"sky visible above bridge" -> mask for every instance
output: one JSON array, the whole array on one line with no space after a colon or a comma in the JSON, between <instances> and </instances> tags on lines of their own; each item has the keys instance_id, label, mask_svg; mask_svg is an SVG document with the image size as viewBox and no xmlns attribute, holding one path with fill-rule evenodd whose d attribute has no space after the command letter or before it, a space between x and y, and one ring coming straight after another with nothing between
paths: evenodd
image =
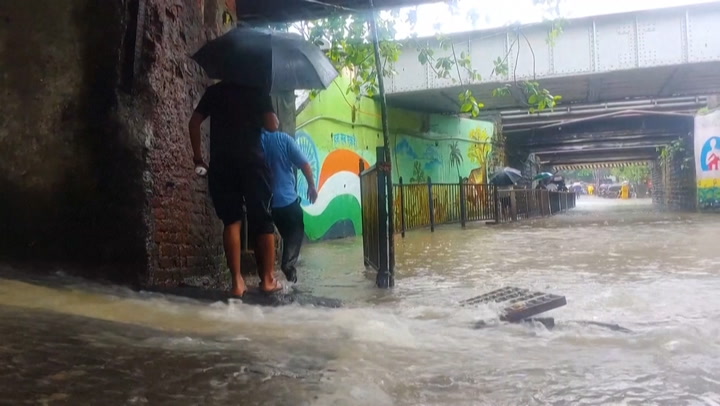
<instances>
[{"instance_id":1,"label":"sky visible above bridge","mask_svg":"<svg viewBox=\"0 0 720 406\"><path fill-rule=\"evenodd\" d=\"M415 33L421 37L434 35L438 33L450 33L493 28L520 23L525 24L540 22L545 18L554 17L548 14L543 7L533 5L533 0L501 0L497 1L457 0L457 9L451 10L449 6L443 3L422 5L406 9L401 12L402 17L416 11ZM602 1L590 0L560 0L560 18L574 18L678 6L716 2L719 0L606 0ZM412 35L412 30L410 24L404 22L397 25L398 40Z\"/></svg>"}]
</instances>

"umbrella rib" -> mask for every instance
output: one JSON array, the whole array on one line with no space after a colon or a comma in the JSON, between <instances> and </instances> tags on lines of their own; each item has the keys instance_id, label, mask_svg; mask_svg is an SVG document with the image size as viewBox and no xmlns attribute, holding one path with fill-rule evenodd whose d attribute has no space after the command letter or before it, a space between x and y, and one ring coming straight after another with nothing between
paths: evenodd
<instances>
[{"instance_id":1,"label":"umbrella rib","mask_svg":"<svg viewBox=\"0 0 720 406\"><path fill-rule=\"evenodd\" d=\"M354 13L358 12L358 10L338 5L326 3L321 1L315 0L303 0L304 2L314 4L320 5L326 7L344 11Z\"/></svg>"}]
</instances>

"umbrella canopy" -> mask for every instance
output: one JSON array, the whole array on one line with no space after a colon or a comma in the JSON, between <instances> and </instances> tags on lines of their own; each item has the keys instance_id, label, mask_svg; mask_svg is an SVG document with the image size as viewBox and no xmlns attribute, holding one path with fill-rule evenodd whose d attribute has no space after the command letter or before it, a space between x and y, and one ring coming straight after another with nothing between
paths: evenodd
<instances>
[{"instance_id":1,"label":"umbrella canopy","mask_svg":"<svg viewBox=\"0 0 720 406\"><path fill-rule=\"evenodd\" d=\"M224 35L206 43L192 58L202 67L211 78L232 82L240 85L263 88L275 91L290 91L298 89L326 89L339 74L320 49L296 34L249 28L235 28Z\"/></svg>"},{"instance_id":2,"label":"umbrella canopy","mask_svg":"<svg viewBox=\"0 0 720 406\"><path fill-rule=\"evenodd\" d=\"M559 176L554 176L550 182L559 184L560 183L564 183L564 178L565 177L557 175Z\"/></svg>"},{"instance_id":3,"label":"umbrella canopy","mask_svg":"<svg viewBox=\"0 0 720 406\"><path fill-rule=\"evenodd\" d=\"M541 173L540 173L533 178L533 181L546 180L552 178L554 175L551 173L547 172L543 172Z\"/></svg>"},{"instance_id":4,"label":"umbrella canopy","mask_svg":"<svg viewBox=\"0 0 720 406\"><path fill-rule=\"evenodd\" d=\"M489 183L498 186L510 186L516 184L519 180L523 178L522 174L519 170L512 168L507 167L497 172L492 176Z\"/></svg>"}]
</instances>

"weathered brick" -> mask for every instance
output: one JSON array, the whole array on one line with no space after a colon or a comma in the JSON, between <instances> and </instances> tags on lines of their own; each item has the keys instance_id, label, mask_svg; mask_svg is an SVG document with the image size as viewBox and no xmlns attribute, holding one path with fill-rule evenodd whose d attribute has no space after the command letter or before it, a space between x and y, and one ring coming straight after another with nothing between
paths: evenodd
<instances>
[{"instance_id":1,"label":"weathered brick","mask_svg":"<svg viewBox=\"0 0 720 406\"><path fill-rule=\"evenodd\" d=\"M161 243L160 245L159 243L159 255L162 257L177 257L179 254L179 249L177 245L174 245L165 243Z\"/></svg>"},{"instance_id":2,"label":"weathered brick","mask_svg":"<svg viewBox=\"0 0 720 406\"><path fill-rule=\"evenodd\" d=\"M653 191L653 203L662 208L673 210L691 211L697 209L696 184L694 170L694 160L692 148L686 148L684 151L677 153L669 160L661 164L659 159L652 165ZM686 143L692 142L686 139Z\"/></svg>"}]
</instances>

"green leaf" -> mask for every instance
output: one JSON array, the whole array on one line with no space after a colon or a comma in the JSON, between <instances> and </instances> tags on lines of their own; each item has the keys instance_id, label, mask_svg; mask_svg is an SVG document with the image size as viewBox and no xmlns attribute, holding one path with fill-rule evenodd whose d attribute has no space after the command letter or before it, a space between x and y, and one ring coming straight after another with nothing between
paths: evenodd
<instances>
[{"instance_id":1,"label":"green leaf","mask_svg":"<svg viewBox=\"0 0 720 406\"><path fill-rule=\"evenodd\" d=\"M533 94L529 97L528 102L528 103L534 105L538 104L538 96L535 94Z\"/></svg>"},{"instance_id":2,"label":"green leaf","mask_svg":"<svg viewBox=\"0 0 720 406\"><path fill-rule=\"evenodd\" d=\"M467 102L461 106L461 112L468 112L472 110L473 106L474 105L470 102Z\"/></svg>"}]
</instances>

